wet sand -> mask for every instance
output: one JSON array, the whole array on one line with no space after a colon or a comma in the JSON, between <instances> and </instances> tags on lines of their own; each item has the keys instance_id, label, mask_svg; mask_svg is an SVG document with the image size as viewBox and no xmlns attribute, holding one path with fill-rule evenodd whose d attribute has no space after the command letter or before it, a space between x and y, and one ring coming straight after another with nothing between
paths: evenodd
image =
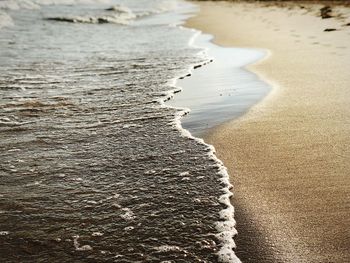
<instances>
[{"instance_id":1,"label":"wet sand","mask_svg":"<svg viewBox=\"0 0 350 263\"><path fill-rule=\"evenodd\" d=\"M205 137L206 141L214 145L218 156L228 168L234 188L235 197L233 201L236 211L237 227L239 234L236 240L237 254L243 262L350 262L350 90L350 26L345 25L350 22L350 9L337 7L331 12L337 18L322 19L318 16L320 5L290 7L265 6L258 4L215 2L199 2L201 12L187 22L187 26L199 29L215 36L214 43L224 46L249 47L271 50L271 54L268 58L248 67L273 86L272 92L261 102L251 108L244 116L226 123L210 131Z\"/></svg>"}]
</instances>

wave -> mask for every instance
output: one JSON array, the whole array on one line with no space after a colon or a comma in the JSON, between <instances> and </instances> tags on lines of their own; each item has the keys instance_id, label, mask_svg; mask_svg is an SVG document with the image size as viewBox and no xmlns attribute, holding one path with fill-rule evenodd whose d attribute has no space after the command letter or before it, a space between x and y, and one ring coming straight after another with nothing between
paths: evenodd
<instances>
[{"instance_id":1,"label":"wave","mask_svg":"<svg viewBox=\"0 0 350 263\"><path fill-rule=\"evenodd\" d=\"M58 5L75 5L80 4L85 5L102 3L100 4L109 4L112 2L109 0L0 0L0 28L14 25L11 16L7 12L7 11L24 9L33 10L41 9L41 6ZM125 8L120 7L118 10L123 11L123 19L115 16L88 17L57 17L49 20L63 21L68 22L95 23L106 23L127 24L127 20L132 18L134 16L131 11L124 7Z\"/></svg>"},{"instance_id":2,"label":"wave","mask_svg":"<svg viewBox=\"0 0 350 263\"><path fill-rule=\"evenodd\" d=\"M56 17L49 17L45 18L45 20L62 22L77 23L99 24L111 23L123 25L126 25L130 23L131 19L129 18L117 16L95 16L97 17L89 16L58 16Z\"/></svg>"},{"instance_id":3,"label":"wave","mask_svg":"<svg viewBox=\"0 0 350 263\"><path fill-rule=\"evenodd\" d=\"M121 5L115 5L103 10L109 14L105 14L94 16L60 16L44 18L47 20L63 22L78 23L101 24L108 23L112 23L117 24L126 25L138 17L143 16L143 14L136 15L132 10L125 6Z\"/></svg>"},{"instance_id":4,"label":"wave","mask_svg":"<svg viewBox=\"0 0 350 263\"><path fill-rule=\"evenodd\" d=\"M113 11L115 12L124 14L125 13L129 14L133 12L128 8L128 7L120 5L115 5L111 7L106 9L106 11Z\"/></svg>"},{"instance_id":5,"label":"wave","mask_svg":"<svg viewBox=\"0 0 350 263\"><path fill-rule=\"evenodd\" d=\"M177 5L177 1L162 1L155 6L155 9L151 10L144 10L136 12L136 13L128 7L120 4L111 5L111 7L103 9L101 14L95 15L60 15L43 18L46 20L62 22L75 23L100 24L110 23L114 24L127 25L135 19L176 9ZM42 6L57 5L76 5L105 4L112 4L113 1L109 0L2 0L0 3L0 28L13 25L13 21L11 17L7 12L7 11L24 9L33 10L41 9Z\"/></svg>"}]
</instances>

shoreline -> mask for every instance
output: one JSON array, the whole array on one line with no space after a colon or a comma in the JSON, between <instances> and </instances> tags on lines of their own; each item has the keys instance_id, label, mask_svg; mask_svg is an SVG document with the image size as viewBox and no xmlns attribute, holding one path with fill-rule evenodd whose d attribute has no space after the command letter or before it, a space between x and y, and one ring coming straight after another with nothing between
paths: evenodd
<instances>
[{"instance_id":1,"label":"shoreline","mask_svg":"<svg viewBox=\"0 0 350 263\"><path fill-rule=\"evenodd\" d=\"M209 130L234 118L238 118L243 115L254 105L270 93L271 89L270 85L263 81L258 76L247 69L247 65L253 64L262 59L267 58L270 52L260 49L229 48L218 46L212 42L213 36L196 31L197 33L195 40L191 45L206 52L205 57L210 61L202 65L198 65L185 76L180 78L176 83L177 87L180 87L181 91L168 101L167 105L179 108L184 108L189 109L190 113L182 118L181 123L182 127L190 131L192 135L201 137ZM233 60L226 60L229 56Z\"/></svg>"},{"instance_id":2,"label":"shoreline","mask_svg":"<svg viewBox=\"0 0 350 263\"><path fill-rule=\"evenodd\" d=\"M256 3L196 2L201 8L199 14L187 21L186 26L215 36L214 43L223 46L263 48L271 50L271 56L247 67L263 79L273 85L273 89L262 101L255 105L242 117L219 126L210 131L205 137L205 141L215 147L219 158L228 169L234 189L235 196L233 202L237 224L238 236L235 240L237 247L236 254L244 262L350 262L347 242L350 235L348 228L350 222L347 216L349 212L350 182L348 175L350 168L349 162L350 114L348 107L350 78L347 72L350 67L350 53L348 45L350 38L350 28L343 25L349 20L349 16L333 19L322 19L314 15L320 5L311 6L311 11L295 8L286 8ZM341 7L341 11L348 15L350 9ZM327 33L328 28L337 30Z\"/></svg>"}]
</instances>

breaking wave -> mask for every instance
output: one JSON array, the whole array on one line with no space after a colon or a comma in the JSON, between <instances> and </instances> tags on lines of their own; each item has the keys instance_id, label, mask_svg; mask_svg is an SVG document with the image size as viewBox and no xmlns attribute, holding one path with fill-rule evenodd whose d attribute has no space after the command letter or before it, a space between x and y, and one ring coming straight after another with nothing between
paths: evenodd
<instances>
[{"instance_id":1,"label":"breaking wave","mask_svg":"<svg viewBox=\"0 0 350 263\"><path fill-rule=\"evenodd\" d=\"M80 16L75 16L69 17L71 16L55 17L51 17L45 18L46 20L53 21L63 22L76 23L98 24L100 24L111 23L125 25L129 24L129 23L132 18L133 17L125 17L116 15L114 16L102 16L98 17Z\"/></svg>"}]
</instances>

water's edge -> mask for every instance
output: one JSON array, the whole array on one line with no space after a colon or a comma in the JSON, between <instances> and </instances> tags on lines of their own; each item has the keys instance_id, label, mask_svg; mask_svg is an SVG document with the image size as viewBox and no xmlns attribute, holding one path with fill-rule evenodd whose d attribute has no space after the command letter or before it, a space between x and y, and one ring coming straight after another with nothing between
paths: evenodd
<instances>
[{"instance_id":1,"label":"water's edge","mask_svg":"<svg viewBox=\"0 0 350 263\"><path fill-rule=\"evenodd\" d=\"M194 39L204 37L198 31L182 28L178 22L193 12L189 7L181 5L168 13L158 0L149 3L149 11L137 0L127 2L131 9L120 6L111 7L105 6L46 6L34 11L23 9L8 12L14 16L14 26L3 28L0 52L0 106L2 139L0 145L3 162L0 171L3 183L0 189L0 249L4 262L12 262L14 257L25 260L72 261L86 257L100 261L118 258L124 262L170 260L240 262L234 252L235 245L233 238L236 233L233 207L229 200L232 195L227 170L216 156L214 147L206 143L184 125L186 118L182 118L189 110L171 107L164 103L183 87L183 94L188 90L182 82L193 78L180 79L185 75L196 73L216 65L217 59L205 67L200 67L210 61L211 50L206 54L198 48ZM126 16L128 21L122 25L118 21ZM214 101L223 102L214 95ZM165 33L166 41L161 38Z\"/></svg>"},{"instance_id":2,"label":"water's edge","mask_svg":"<svg viewBox=\"0 0 350 263\"><path fill-rule=\"evenodd\" d=\"M177 84L182 92L177 94L168 104L175 107L184 108L188 108L190 113L182 120L183 127L188 130L197 137L201 137L210 130L222 124L238 118L244 115L253 106L261 101L272 91L271 86L258 75L246 68L269 57L269 52L263 50L243 48L230 48L218 46L212 42L214 36L190 29L198 33L191 43L192 47L204 49L203 54L210 61L204 67L197 65L194 70L178 80Z\"/></svg>"},{"instance_id":3,"label":"water's edge","mask_svg":"<svg viewBox=\"0 0 350 263\"><path fill-rule=\"evenodd\" d=\"M209 156L221 167L220 172L222 176L222 180L226 186L222 189L225 193L220 198L220 202L228 207L220 212L220 217L223 221L217 222L217 229L220 233L216 236L220 239L222 246L218 254L220 262L241 262L234 252L236 245L234 241L234 236L237 235L236 224L234 216L234 206L231 201L234 194L233 190L234 186L230 183L230 176L225 166L221 160L217 158L214 146L207 143L202 138L211 131L224 124L237 119L245 115L252 107L265 99L272 91L272 85L270 85L259 75L246 68L260 62L270 57L270 50L261 50L246 48L233 48L222 47L213 43L214 36L202 32L196 29L187 27L179 26L183 29L191 30L195 33L188 46L202 49L203 55L208 61L199 65L191 65L186 75L177 77L172 80L176 88L170 92L168 96L163 100L162 105L166 107L181 109L175 120L175 125L184 136L195 140L210 148ZM204 84L201 76L196 76L196 71L205 69L208 74L207 68L209 64L216 60L215 53L207 54L214 48L225 50L246 51L252 55L246 60L244 59L236 64L240 71L246 74L249 74L255 78L255 83L251 83L254 87L255 95L253 99L247 99L243 106L240 105L238 111L234 112L228 116L216 116L210 120L205 119L211 124L204 128L197 128L203 118L192 118L191 112L192 108L186 106L186 101L193 100L193 95L185 93L192 88L193 83L197 83L199 87ZM199 114L203 116L210 115L213 106L203 110L199 110ZM219 100L211 104L220 104ZM182 94L182 98L178 97Z\"/></svg>"}]
</instances>

